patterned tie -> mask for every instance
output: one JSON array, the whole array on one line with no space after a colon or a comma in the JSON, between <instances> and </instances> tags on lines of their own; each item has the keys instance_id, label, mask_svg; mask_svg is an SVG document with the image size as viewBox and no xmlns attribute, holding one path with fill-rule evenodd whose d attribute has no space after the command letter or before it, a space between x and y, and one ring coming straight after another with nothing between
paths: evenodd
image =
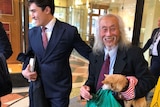
<instances>
[{"instance_id":1,"label":"patterned tie","mask_svg":"<svg viewBox=\"0 0 160 107\"><path fill-rule=\"evenodd\" d=\"M99 75L99 76L96 89L98 92L98 88L99 90L102 86L102 80L104 80L104 74L109 74L110 58L109 54L107 54L107 57L103 64L101 71Z\"/></svg>"},{"instance_id":2,"label":"patterned tie","mask_svg":"<svg viewBox=\"0 0 160 107\"><path fill-rule=\"evenodd\" d=\"M44 49L46 49L48 42L48 40L47 35L45 31L47 28L43 26L42 29L42 41Z\"/></svg>"}]
</instances>

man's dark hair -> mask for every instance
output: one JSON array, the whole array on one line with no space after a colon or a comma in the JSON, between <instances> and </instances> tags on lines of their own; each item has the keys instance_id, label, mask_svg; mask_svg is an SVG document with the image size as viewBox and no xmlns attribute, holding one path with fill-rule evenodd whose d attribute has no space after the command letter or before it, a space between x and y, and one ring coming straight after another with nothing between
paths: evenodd
<instances>
[{"instance_id":1,"label":"man's dark hair","mask_svg":"<svg viewBox=\"0 0 160 107\"><path fill-rule=\"evenodd\" d=\"M29 6L31 3L35 3L37 6L42 8L42 12L48 5L51 9L51 13L53 16L55 9L55 7L54 0L28 0Z\"/></svg>"}]
</instances>

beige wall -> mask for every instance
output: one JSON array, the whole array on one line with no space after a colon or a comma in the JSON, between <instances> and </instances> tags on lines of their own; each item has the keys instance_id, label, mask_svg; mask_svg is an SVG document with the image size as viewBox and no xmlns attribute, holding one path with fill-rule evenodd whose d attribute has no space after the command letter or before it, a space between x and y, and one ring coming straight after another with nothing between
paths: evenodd
<instances>
[{"instance_id":1,"label":"beige wall","mask_svg":"<svg viewBox=\"0 0 160 107\"><path fill-rule=\"evenodd\" d=\"M54 0L56 6L67 7L67 0Z\"/></svg>"}]
</instances>

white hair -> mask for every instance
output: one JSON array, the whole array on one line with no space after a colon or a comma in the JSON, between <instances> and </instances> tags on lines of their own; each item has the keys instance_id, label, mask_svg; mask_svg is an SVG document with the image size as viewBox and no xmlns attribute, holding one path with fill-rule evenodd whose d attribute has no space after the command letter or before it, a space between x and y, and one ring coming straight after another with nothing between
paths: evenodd
<instances>
[{"instance_id":1,"label":"white hair","mask_svg":"<svg viewBox=\"0 0 160 107\"><path fill-rule=\"evenodd\" d=\"M118 44L120 49L124 48L128 49L126 48L129 47L131 43L127 40L124 28L124 23L121 17L117 15L111 14L105 14L107 15L100 16L96 24L97 24L96 27L97 25L96 29L96 33L94 37L94 40L93 51L95 54L99 54L99 53L103 52L104 48L104 45L102 39L101 40L99 29L100 31L100 25L99 25L102 18L107 17L115 17L118 21L118 23L119 27L118 27L120 31L120 37L119 44Z\"/></svg>"}]
</instances>

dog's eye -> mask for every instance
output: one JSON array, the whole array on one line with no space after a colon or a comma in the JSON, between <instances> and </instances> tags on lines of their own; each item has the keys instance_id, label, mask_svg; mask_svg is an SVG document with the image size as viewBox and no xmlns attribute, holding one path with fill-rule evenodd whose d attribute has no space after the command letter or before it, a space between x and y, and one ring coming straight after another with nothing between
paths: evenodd
<instances>
[{"instance_id":1,"label":"dog's eye","mask_svg":"<svg viewBox=\"0 0 160 107\"><path fill-rule=\"evenodd\" d=\"M116 91L116 87L115 87L114 83L111 83L110 85L112 90Z\"/></svg>"},{"instance_id":2,"label":"dog's eye","mask_svg":"<svg viewBox=\"0 0 160 107\"><path fill-rule=\"evenodd\" d=\"M113 88L113 83L111 83L111 87Z\"/></svg>"}]
</instances>

